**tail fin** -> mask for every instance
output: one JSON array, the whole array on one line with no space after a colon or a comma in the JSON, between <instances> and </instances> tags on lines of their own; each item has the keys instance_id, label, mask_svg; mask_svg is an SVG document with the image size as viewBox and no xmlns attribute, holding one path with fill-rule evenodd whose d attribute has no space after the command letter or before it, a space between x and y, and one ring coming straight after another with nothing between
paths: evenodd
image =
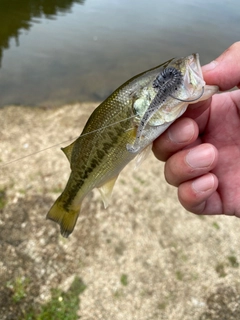
<instances>
[{"instance_id":1,"label":"tail fin","mask_svg":"<svg viewBox=\"0 0 240 320\"><path fill-rule=\"evenodd\" d=\"M58 198L49 211L46 218L51 220L54 221L60 225L60 231L62 236L67 238L72 232L74 228L80 211L80 206L78 210L72 210L66 211L63 206L62 203L59 198Z\"/></svg>"}]
</instances>

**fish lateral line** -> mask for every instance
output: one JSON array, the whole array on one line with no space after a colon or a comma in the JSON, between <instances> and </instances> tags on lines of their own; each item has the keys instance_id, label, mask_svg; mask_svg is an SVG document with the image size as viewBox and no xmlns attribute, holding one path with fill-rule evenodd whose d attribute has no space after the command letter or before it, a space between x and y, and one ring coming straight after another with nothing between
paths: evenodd
<instances>
[{"instance_id":1,"label":"fish lateral line","mask_svg":"<svg viewBox=\"0 0 240 320\"><path fill-rule=\"evenodd\" d=\"M19 161L29 157L40 153L50 149L61 145L62 144L67 143L70 141L75 140L80 137L82 137L81 138L94 133L98 132L98 131L112 126L121 122L123 122L131 119L135 117L137 115L133 115L129 117L124 119L110 124L97 129L83 134L77 137L72 138L50 146L32 153L26 155L22 157L0 164L0 168L8 165ZM130 128L126 130L131 130L131 128Z\"/></svg>"}]
</instances>

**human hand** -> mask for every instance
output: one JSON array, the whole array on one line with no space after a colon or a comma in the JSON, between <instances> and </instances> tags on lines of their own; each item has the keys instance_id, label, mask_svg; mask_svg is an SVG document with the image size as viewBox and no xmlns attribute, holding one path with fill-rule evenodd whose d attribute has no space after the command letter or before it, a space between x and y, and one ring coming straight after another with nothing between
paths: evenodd
<instances>
[{"instance_id":1,"label":"human hand","mask_svg":"<svg viewBox=\"0 0 240 320\"><path fill-rule=\"evenodd\" d=\"M153 148L154 155L160 160L165 161L165 178L172 185L178 187L178 196L181 203L187 210L197 214L219 214L234 215L240 218L240 90L234 90L230 92L218 93L211 98L205 101L190 105L184 115L175 122L158 138L154 141ZM203 73L206 83L210 85L218 85L221 91L225 91L231 89L236 86L240 89L240 42L236 42L215 60L209 64L203 67Z\"/></svg>"}]
</instances>

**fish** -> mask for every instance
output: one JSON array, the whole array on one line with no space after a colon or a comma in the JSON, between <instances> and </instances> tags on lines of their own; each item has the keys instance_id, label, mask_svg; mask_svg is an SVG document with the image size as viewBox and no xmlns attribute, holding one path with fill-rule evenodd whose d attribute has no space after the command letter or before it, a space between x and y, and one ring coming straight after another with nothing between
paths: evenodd
<instances>
[{"instance_id":1,"label":"fish","mask_svg":"<svg viewBox=\"0 0 240 320\"><path fill-rule=\"evenodd\" d=\"M151 69L141 73L127 81L117 89L92 112L80 136L72 143L62 149L70 163L71 173L65 188L50 209L46 217L60 225L60 231L62 236L67 238L72 232L76 224L80 212L83 199L95 188L99 189L105 208L109 205L114 185L120 173L125 166L136 157L140 158L151 149L152 143L159 136L178 118L185 112L189 104L208 99L218 91L218 87L206 85L202 73L198 54L195 53L185 57L173 58Z\"/></svg>"}]
</instances>

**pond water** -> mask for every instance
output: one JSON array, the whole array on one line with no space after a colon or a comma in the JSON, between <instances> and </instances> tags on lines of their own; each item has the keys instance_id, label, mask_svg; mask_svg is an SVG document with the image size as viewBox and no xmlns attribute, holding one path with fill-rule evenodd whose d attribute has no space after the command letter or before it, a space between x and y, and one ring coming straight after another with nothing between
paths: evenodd
<instances>
[{"instance_id":1,"label":"pond water","mask_svg":"<svg viewBox=\"0 0 240 320\"><path fill-rule=\"evenodd\" d=\"M165 61L172 57L185 55L195 52L199 52L202 64L206 63L213 59L239 38L240 15L239 4L237 0L228 1L204 0L178 0L168 1L150 0L146 1L134 0L88 0L76 1L72 0L50 1L32 0L14 1L14 7L10 1L2 0L0 6L0 107L9 104L39 106L51 106L80 101L101 101L126 80L135 75Z\"/></svg>"}]
</instances>

